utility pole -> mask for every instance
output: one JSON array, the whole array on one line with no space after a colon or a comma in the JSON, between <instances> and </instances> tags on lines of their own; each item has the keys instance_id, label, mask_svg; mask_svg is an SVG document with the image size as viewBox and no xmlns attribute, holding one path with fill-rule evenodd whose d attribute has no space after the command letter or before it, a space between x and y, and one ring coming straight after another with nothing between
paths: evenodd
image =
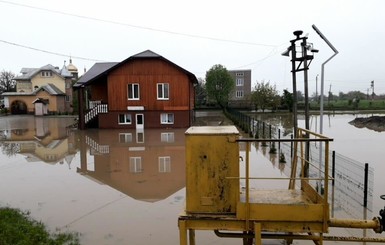
<instances>
[{"instance_id":1,"label":"utility pole","mask_svg":"<svg viewBox=\"0 0 385 245\"><path fill-rule=\"evenodd\" d=\"M371 81L372 95L372 102L374 99L374 80Z\"/></svg>"},{"instance_id":2,"label":"utility pole","mask_svg":"<svg viewBox=\"0 0 385 245\"><path fill-rule=\"evenodd\" d=\"M305 113L305 127L308 131L310 129L309 122L309 117L308 84L308 72L309 66L315 55L310 55L306 52L316 53L319 51L315 49L314 50L312 44L307 44L307 36L300 36L304 33L301 31L295 31L293 34L297 37L290 41L291 45L282 55L285 56L289 56L291 52L292 69L293 91L293 118L294 138L298 138L298 134L297 105L297 94L296 73L300 71L304 72ZM308 141L306 144L305 152L306 164L305 162L304 172L305 176L309 176L309 165L310 149L310 145ZM301 40L301 56L299 57L296 56L296 42ZM309 137L308 133L306 133L306 137Z\"/></svg>"},{"instance_id":3,"label":"utility pole","mask_svg":"<svg viewBox=\"0 0 385 245\"><path fill-rule=\"evenodd\" d=\"M286 56L291 56L292 68L291 73L292 71L293 93L293 117L294 133L294 137L297 138L297 130L298 126L297 113L298 115L297 108L298 97L297 88L296 73L300 71L304 71L304 76L305 110L305 117L306 129L309 129L309 122L308 89L308 72L309 66L314 56L307 53L309 51L313 53L317 53L319 51L313 48L312 44L307 43L308 36L301 36L304 32L299 30L292 33L297 37L291 41L290 39L291 46L287 48L287 50L281 55ZM297 57L296 42L301 40L301 56Z\"/></svg>"},{"instance_id":4,"label":"utility pole","mask_svg":"<svg viewBox=\"0 0 385 245\"><path fill-rule=\"evenodd\" d=\"M317 74L316 79L316 102L319 103L318 94L318 78L319 74Z\"/></svg>"}]
</instances>

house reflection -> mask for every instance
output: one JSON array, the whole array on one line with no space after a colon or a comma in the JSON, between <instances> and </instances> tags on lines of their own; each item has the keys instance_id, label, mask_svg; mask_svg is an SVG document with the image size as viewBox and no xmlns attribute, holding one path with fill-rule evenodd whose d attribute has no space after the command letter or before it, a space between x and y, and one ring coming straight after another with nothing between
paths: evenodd
<instances>
[{"instance_id":1,"label":"house reflection","mask_svg":"<svg viewBox=\"0 0 385 245\"><path fill-rule=\"evenodd\" d=\"M106 184L119 191L135 199L150 202L155 202L166 198L181 189L185 187L185 134L186 129L172 129L168 130L164 129L128 130L96 130L79 131L81 146L81 164L77 171L82 174L98 182ZM89 149L89 155L87 155L87 149Z\"/></svg>"},{"instance_id":2,"label":"house reflection","mask_svg":"<svg viewBox=\"0 0 385 245\"><path fill-rule=\"evenodd\" d=\"M52 164L58 163L63 164L65 161L69 166L71 163L73 158L77 152L75 142L74 132L64 126L57 120L51 120L48 118L36 117L32 120L28 119L23 121L21 125L14 125L14 129L7 129L2 132L2 138L1 143L3 150L8 155L20 154L25 156L26 161L31 162L37 162L41 161Z\"/></svg>"}]
</instances>

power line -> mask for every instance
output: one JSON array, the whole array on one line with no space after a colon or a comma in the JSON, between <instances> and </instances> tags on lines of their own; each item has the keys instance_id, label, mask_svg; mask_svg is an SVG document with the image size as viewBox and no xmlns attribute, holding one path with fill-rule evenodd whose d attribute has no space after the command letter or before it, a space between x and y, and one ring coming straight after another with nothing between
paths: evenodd
<instances>
[{"instance_id":1,"label":"power line","mask_svg":"<svg viewBox=\"0 0 385 245\"><path fill-rule=\"evenodd\" d=\"M81 15L74 14L61 11L32 6L30 5L16 3L8 1L0 0L1 3L9 4L22 7L34 9L63 15L75 17L83 19L91 20L100 22L113 24L128 27L147 30L149 31L153 31L165 33L175 35L184 36L194 38L204 39L208 40L226 42L240 44L258 46L272 47L276 47L279 45L267 44L257 43L251 42L241 41L211 37L207 36L197 35L185 33L160 29L149 27L136 25L120 22L108 20L92 17Z\"/></svg>"},{"instance_id":2,"label":"power line","mask_svg":"<svg viewBox=\"0 0 385 245\"><path fill-rule=\"evenodd\" d=\"M32 47L19 44L3 40L0 40L0 42L10 45L11 45L28 49L54 55L58 56L67 57L72 56L70 57L75 58L81 60L94 61L99 62L103 62L103 60L99 60L95 59L87 58L76 56L68 55L60 53L49 51Z\"/></svg>"}]
</instances>

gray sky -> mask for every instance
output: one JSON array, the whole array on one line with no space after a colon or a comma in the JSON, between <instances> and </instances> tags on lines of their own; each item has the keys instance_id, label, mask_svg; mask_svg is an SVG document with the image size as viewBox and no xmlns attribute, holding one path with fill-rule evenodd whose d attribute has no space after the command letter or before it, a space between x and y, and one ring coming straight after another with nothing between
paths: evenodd
<instances>
[{"instance_id":1,"label":"gray sky","mask_svg":"<svg viewBox=\"0 0 385 245\"><path fill-rule=\"evenodd\" d=\"M290 57L280 56L290 44L290 40L294 38L293 31L301 30L308 35L308 40L319 50L310 66L309 75L309 94L316 92L316 75L320 87L321 64L334 53L311 27L314 23L340 53L325 66L325 95L331 87L333 94L355 90L366 93L370 87L370 83L373 79L375 94L385 94L385 1L379 0L360 1L356 0L268 0L264 1L256 0L197 0L193 1L175 0L150 0L132 1L116 0L102 1L10 0L0 0L1 13L0 18L0 70L9 70L17 74L24 67L39 67L49 64L61 67L70 56L82 75L84 68L89 69L96 61L122 61L130 56L148 49L152 50L193 73L198 77L204 78L206 71L216 64L222 64L228 69L251 69L253 85L258 81L270 81L281 92L285 89L292 90L291 69ZM303 91L303 73L298 73L298 89ZM65 55L54 55L44 51Z\"/></svg>"}]
</instances>

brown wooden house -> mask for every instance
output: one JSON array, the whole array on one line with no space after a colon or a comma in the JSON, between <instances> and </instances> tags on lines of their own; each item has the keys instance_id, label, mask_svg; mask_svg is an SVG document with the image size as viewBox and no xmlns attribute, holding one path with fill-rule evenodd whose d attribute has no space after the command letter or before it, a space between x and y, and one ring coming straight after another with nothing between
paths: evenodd
<instances>
[{"instance_id":1,"label":"brown wooden house","mask_svg":"<svg viewBox=\"0 0 385 245\"><path fill-rule=\"evenodd\" d=\"M154 52L148 50L130 57L119 63L112 62L108 63L97 63L86 73L79 80L73 87L78 90L79 100L79 128L83 129L94 126L100 128L186 128L192 125L194 104L194 87L197 82L195 75ZM89 91L87 98L85 96L85 90Z\"/></svg>"}]
</instances>

